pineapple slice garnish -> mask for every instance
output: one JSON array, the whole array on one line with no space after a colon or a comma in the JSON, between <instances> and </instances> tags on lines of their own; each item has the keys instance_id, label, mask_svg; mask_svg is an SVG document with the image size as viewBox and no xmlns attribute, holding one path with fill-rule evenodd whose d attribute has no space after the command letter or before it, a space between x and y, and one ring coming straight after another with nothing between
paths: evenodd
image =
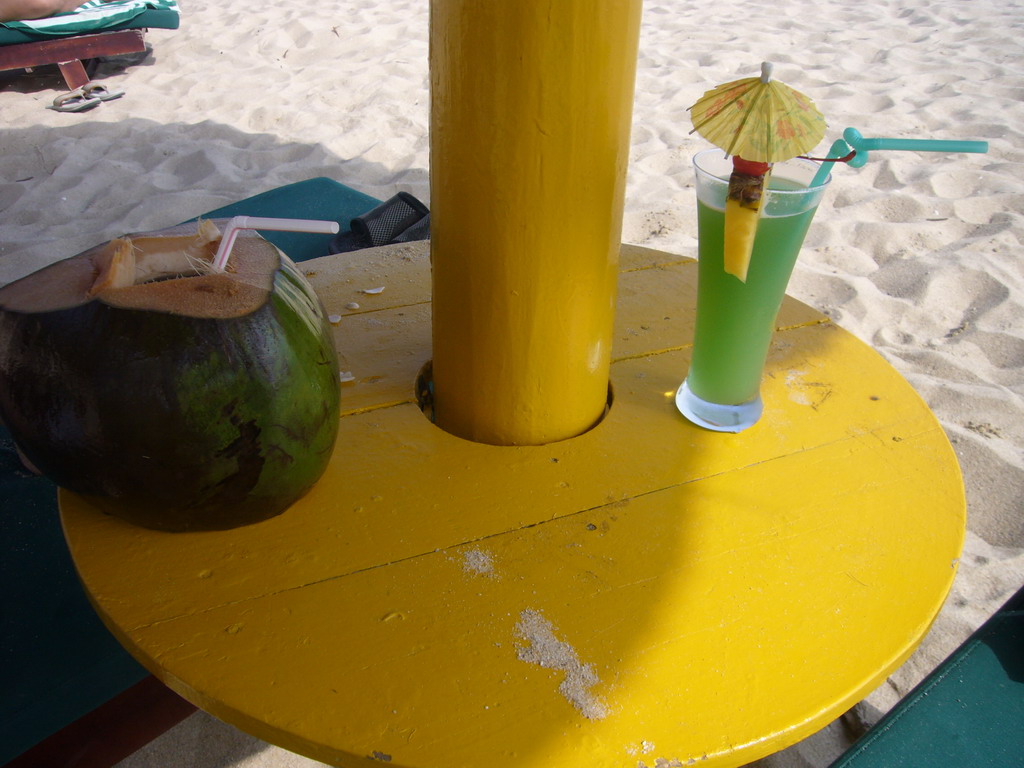
<instances>
[{"instance_id":1,"label":"pineapple slice garnish","mask_svg":"<svg viewBox=\"0 0 1024 768\"><path fill-rule=\"evenodd\" d=\"M734 156L733 161L734 169L729 181L729 187L725 210L724 253L724 268L727 273L735 276L745 283L759 220L763 210L762 202L770 173L770 166L766 163L756 163Z\"/></svg>"}]
</instances>

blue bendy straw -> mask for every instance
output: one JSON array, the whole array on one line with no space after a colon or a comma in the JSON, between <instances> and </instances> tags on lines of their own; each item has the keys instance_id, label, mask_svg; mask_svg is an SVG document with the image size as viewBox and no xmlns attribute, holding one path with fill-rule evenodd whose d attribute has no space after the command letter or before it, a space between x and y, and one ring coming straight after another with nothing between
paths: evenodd
<instances>
[{"instance_id":1,"label":"blue bendy straw","mask_svg":"<svg viewBox=\"0 0 1024 768\"><path fill-rule=\"evenodd\" d=\"M844 157L850 153L851 149L847 143L842 139L838 139L832 145L826 157L826 161L821 163L817 172L808 187L815 187L823 184L836 163L828 161Z\"/></svg>"},{"instance_id":2,"label":"blue bendy straw","mask_svg":"<svg viewBox=\"0 0 1024 768\"><path fill-rule=\"evenodd\" d=\"M828 160L844 157L852 150L856 153L849 163L852 167L861 167L869 160L869 151L880 150L901 150L958 153L987 153L989 143L982 141L962 141L880 138L866 139L856 128L848 128L844 131L843 139L834 142L827 156ZM834 163L824 161L811 183L812 187L824 183Z\"/></svg>"}]
</instances>

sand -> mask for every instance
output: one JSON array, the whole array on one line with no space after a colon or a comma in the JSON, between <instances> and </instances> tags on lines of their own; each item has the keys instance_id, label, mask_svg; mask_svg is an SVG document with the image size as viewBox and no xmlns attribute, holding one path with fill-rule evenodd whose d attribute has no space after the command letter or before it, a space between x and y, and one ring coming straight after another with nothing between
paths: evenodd
<instances>
[{"instance_id":1,"label":"sand","mask_svg":"<svg viewBox=\"0 0 1024 768\"><path fill-rule=\"evenodd\" d=\"M864 169L838 168L833 189L818 213L789 290L877 349L918 389L945 427L962 464L969 506L969 532L957 579L937 623L916 654L847 718L767 761L762 766L825 766L860 728L875 721L1024 583L1024 284L1020 258L1024 223L1024 4L1016 0L859 0L648 0L644 11L623 240L681 253L694 253L696 231L690 155L707 145L691 131L686 108L712 85L756 73L762 58L775 62L777 77L813 97L831 125L822 150L849 125L868 135L988 140L988 155L874 154ZM184 0L181 30L151 30L149 55L102 63L96 79L128 94L85 114L61 114L45 109L62 86L52 70L0 80L3 150L0 160L0 285L123 232L162 227L281 184L323 174L381 199L404 189L429 203L427 0L345 0L300 6L227 0ZM150 766L304 766L317 764L252 739L199 713L122 764L122 768Z\"/></svg>"},{"instance_id":2,"label":"sand","mask_svg":"<svg viewBox=\"0 0 1024 768\"><path fill-rule=\"evenodd\" d=\"M558 671L562 676L558 689L560 694L575 707L582 716L591 720L600 720L608 715L607 705L591 690L601 682L592 666L581 661L573 647L567 642L558 638L555 627L539 610L526 609L521 612L516 628L516 634L523 643L517 651L517 658L522 661Z\"/></svg>"}]
</instances>

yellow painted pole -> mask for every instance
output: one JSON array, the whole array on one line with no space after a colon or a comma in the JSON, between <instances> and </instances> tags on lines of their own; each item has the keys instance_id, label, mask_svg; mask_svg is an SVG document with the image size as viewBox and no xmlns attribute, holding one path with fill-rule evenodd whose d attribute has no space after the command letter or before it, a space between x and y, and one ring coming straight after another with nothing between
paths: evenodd
<instances>
[{"instance_id":1,"label":"yellow painted pole","mask_svg":"<svg viewBox=\"0 0 1024 768\"><path fill-rule=\"evenodd\" d=\"M543 444L579 435L601 419L607 400L619 244L642 0L431 0L431 172L434 407L437 423L449 432L474 441L507 445Z\"/></svg>"}]
</instances>

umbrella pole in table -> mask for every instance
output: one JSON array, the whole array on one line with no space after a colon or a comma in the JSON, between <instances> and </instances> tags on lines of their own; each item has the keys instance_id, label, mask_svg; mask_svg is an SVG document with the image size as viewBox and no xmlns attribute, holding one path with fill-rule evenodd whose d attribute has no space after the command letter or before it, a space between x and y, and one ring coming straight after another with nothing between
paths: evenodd
<instances>
[{"instance_id":1,"label":"umbrella pole in table","mask_svg":"<svg viewBox=\"0 0 1024 768\"><path fill-rule=\"evenodd\" d=\"M596 7L592 0L565 0L554 4L532 0L431 0L431 172L434 407L437 423L448 431L473 441L509 445L543 444L579 435L600 420L607 406L612 325L641 8L641 0L609 0Z\"/></svg>"}]
</instances>

